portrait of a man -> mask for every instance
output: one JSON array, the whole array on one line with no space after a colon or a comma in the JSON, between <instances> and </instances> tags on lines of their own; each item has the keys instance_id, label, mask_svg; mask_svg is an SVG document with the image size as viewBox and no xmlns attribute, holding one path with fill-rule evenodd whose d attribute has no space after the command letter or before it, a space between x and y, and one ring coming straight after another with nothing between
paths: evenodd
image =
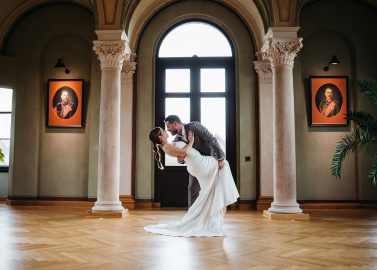
<instances>
[{"instance_id":1,"label":"portrait of a man","mask_svg":"<svg viewBox=\"0 0 377 270\"><path fill-rule=\"evenodd\" d=\"M62 119L68 119L72 117L75 113L77 109L77 97L74 91L69 87L63 87L57 91L53 99L53 110L56 115L57 116Z\"/></svg>"},{"instance_id":2,"label":"portrait of a man","mask_svg":"<svg viewBox=\"0 0 377 270\"><path fill-rule=\"evenodd\" d=\"M316 105L318 110L321 114L322 115L328 118L334 117L335 116L340 112L342 105L343 102L341 93L337 87L333 84L326 84L322 86L321 86L317 93L316 98Z\"/></svg>"}]
</instances>

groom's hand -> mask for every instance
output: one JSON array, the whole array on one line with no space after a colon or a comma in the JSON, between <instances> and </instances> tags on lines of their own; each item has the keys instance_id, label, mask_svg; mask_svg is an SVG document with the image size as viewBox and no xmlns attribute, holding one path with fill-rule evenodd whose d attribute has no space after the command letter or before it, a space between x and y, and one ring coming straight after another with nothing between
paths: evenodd
<instances>
[{"instance_id":1,"label":"groom's hand","mask_svg":"<svg viewBox=\"0 0 377 270\"><path fill-rule=\"evenodd\" d=\"M177 162L181 164L185 164L184 158L186 157L180 156L177 157Z\"/></svg>"},{"instance_id":2,"label":"groom's hand","mask_svg":"<svg viewBox=\"0 0 377 270\"><path fill-rule=\"evenodd\" d=\"M225 164L224 160L218 160L218 168L221 169L223 168Z\"/></svg>"}]
</instances>

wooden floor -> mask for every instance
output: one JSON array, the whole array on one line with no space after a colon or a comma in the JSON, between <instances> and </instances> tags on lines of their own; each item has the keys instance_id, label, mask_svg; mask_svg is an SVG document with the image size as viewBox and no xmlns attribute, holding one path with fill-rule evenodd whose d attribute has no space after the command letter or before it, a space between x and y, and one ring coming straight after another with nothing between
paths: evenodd
<instances>
[{"instance_id":1,"label":"wooden floor","mask_svg":"<svg viewBox=\"0 0 377 270\"><path fill-rule=\"evenodd\" d=\"M262 212L228 211L225 219L228 236L213 238L184 238L153 235L144 231L143 226L161 221L173 221L179 219L185 211L169 210L159 210L151 211L139 210L131 211L128 217L121 219L86 218L85 208L42 207L11 207L0 203L0 269L99 269L170 269L174 270L197 269L337 269L377 269L377 210L335 210L311 211L311 221L273 221L262 218Z\"/></svg>"}]
</instances>

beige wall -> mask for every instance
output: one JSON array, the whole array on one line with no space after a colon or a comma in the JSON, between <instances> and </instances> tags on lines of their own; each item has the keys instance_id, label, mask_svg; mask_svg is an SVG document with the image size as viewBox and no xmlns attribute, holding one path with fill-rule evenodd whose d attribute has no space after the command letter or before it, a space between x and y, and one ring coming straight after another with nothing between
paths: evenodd
<instances>
[{"instance_id":1,"label":"beige wall","mask_svg":"<svg viewBox=\"0 0 377 270\"><path fill-rule=\"evenodd\" d=\"M97 189L98 145L98 119L100 107L100 77L99 63L92 51L92 41L95 40L93 15L81 7L67 4L54 4L37 8L21 19L15 26L8 37L3 53L0 57L0 86L12 87L15 91L14 136L14 147L11 156L13 162L9 174L0 172L0 196L96 197ZM294 70L298 200L306 200L376 200L377 189L366 176L369 169L371 152L367 155L363 152L348 157L344 164L342 179L338 180L331 176L329 170L336 142L349 131L351 127L341 128L320 128L308 127L309 94L308 81L309 76L341 75L350 77L351 108L372 111L371 107L355 86L355 81L362 78L371 78L377 80L377 56L375 52L377 19L376 12L354 1L348 0L315 1L302 10L299 23L301 28L299 36L304 38L304 46L295 62ZM254 49L251 37L238 17L225 7L211 2L179 1L161 11L144 30L139 41L137 74L136 153L136 198L149 199L153 197L153 161L151 145L147 138L148 131L154 126L154 50L160 36L172 25L181 20L194 17L207 19L216 23L227 32L235 44L236 58L237 109L237 125L238 185L243 200L256 199L255 106L255 73L253 69ZM81 129L53 129L45 127L46 83L49 78L81 78L85 80L85 127ZM331 66L329 73L322 70L332 54L336 54L343 63L337 67ZM65 75L63 70L53 68L58 57L62 57L72 70L71 74ZM251 162L244 162L244 156L252 156ZM68 155L62 158L61 153Z\"/></svg>"},{"instance_id":2,"label":"beige wall","mask_svg":"<svg viewBox=\"0 0 377 270\"><path fill-rule=\"evenodd\" d=\"M145 29L141 37L138 48L137 93L137 129L136 133L137 143L136 149L137 153L136 160L136 198L149 199L153 197L154 180L152 147L147 135L154 126L154 56L154 51L160 37L169 27L182 20L192 18L203 18L215 22L227 32L235 44L236 58L237 116L237 138L233 138L237 145L238 165L238 175L237 180L242 200L255 199L256 190L255 179L255 117L254 113L255 79L252 63L254 56L254 48L252 44L252 38L237 16L221 5L208 2L186 1L177 3L166 8L153 18ZM245 156L251 156L251 162L245 162Z\"/></svg>"},{"instance_id":3,"label":"beige wall","mask_svg":"<svg viewBox=\"0 0 377 270\"><path fill-rule=\"evenodd\" d=\"M370 154L366 156L364 151L359 151L357 155L351 155L344 161L341 181L336 179L330 175L331 159L337 142L350 131L350 127L341 128L327 127L308 127L309 92L309 85L308 80L309 76L349 76L350 82L350 104L352 110L370 110L370 106L366 103L366 98L361 95L355 84L358 79L367 78L376 80L377 58L375 51L377 29L373 26L377 24L377 13L370 9L353 1L335 0L319 1L303 9L300 18L301 29L298 35L304 38L304 46L296 62L295 73L295 101L296 123L297 175L298 199L319 200L341 200L346 199L375 200L377 193L377 189L366 176L370 166ZM332 54L336 54L342 63L337 66L330 66L329 72L324 72L323 68L328 62Z\"/></svg>"},{"instance_id":4,"label":"beige wall","mask_svg":"<svg viewBox=\"0 0 377 270\"><path fill-rule=\"evenodd\" d=\"M16 57L16 80L12 86L15 91L15 140L13 168L11 171L9 195L14 196L82 197L89 197L89 187L92 181L97 181L96 176L89 178L90 170L97 170L96 166L90 161L89 154L93 154L90 149L92 145L98 145L98 142L94 142L89 139L97 136L98 130L91 129L91 125L95 126L98 118L93 114L94 106L99 106L95 100L99 87L98 82L93 84L91 67L94 57L91 48L91 42L95 39L94 30L94 19L92 14L83 8L72 5L58 4L41 7L34 10L23 18L13 29L4 48L4 55ZM46 128L45 124L47 92L47 79L69 79L79 78L91 83L86 83L84 95L84 118L85 127L78 129L66 129ZM65 62L71 70L71 74L66 75L62 69L55 69L54 65L59 57L63 57Z\"/></svg>"}]
</instances>

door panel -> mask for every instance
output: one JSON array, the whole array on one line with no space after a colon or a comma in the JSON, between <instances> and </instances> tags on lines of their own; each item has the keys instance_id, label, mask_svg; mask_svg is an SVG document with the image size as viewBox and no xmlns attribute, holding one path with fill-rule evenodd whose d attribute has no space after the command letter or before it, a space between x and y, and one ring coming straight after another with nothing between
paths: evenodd
<instances>
[{"instance_id":1,"label":"door panel","mask_svg":"<svg viewBox=\"0 0 377 270\"><path fill-rule=\"evenodd\" d=\"M178 167L171 167L167 169L166 176L162 180L162 184L164 193L163 200L161 200L161 207L165 208L172 207L187 207L187 189L189 176L185 168L183 170Z\"/></svg>"}]
</instances>

